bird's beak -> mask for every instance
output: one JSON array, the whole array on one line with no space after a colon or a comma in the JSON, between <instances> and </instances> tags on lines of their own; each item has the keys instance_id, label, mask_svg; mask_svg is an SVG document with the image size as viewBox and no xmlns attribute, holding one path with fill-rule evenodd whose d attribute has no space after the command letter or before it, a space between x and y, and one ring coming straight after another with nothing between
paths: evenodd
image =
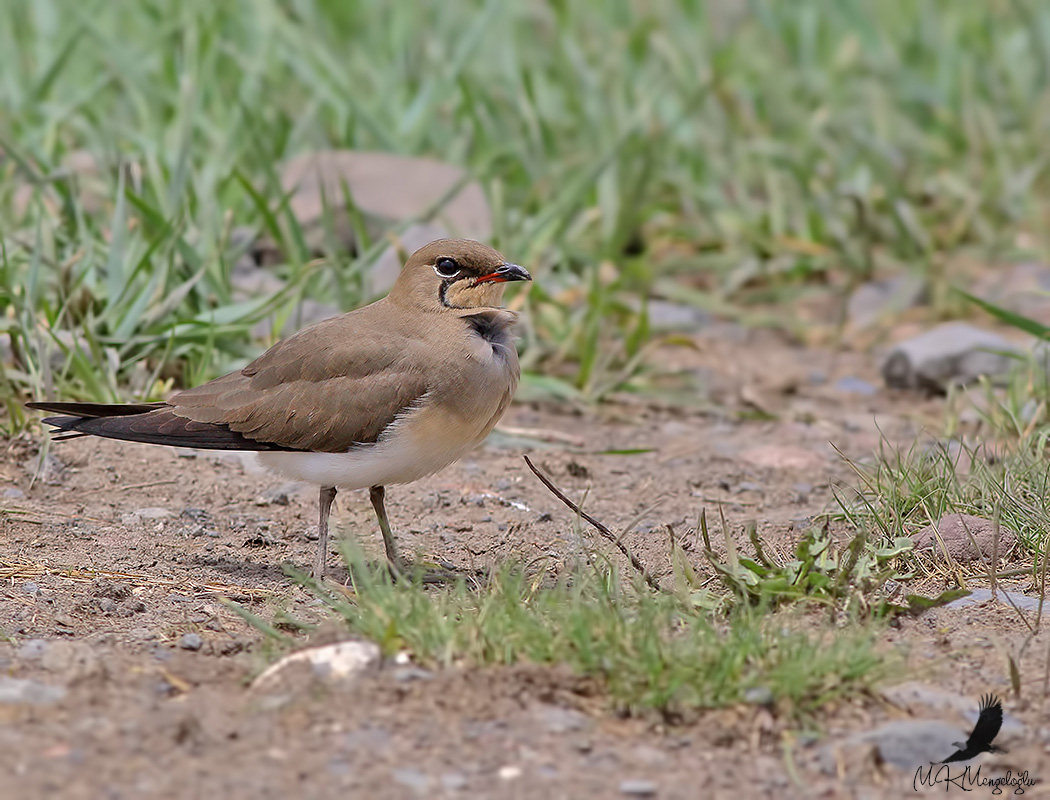
<instances>
[{"instance_id":1,"label":"bird's beak","mask_svg":"<svg viewBox=\"0 0 1050 800\"><path fill-rule=\"evenodd\" d=\"M491 282L532 281L531 275L522 267L518 265L510 263L504 263L498 267L495 271L481 276L476 279L476 283Z\"/></svg>"}]
</instances>

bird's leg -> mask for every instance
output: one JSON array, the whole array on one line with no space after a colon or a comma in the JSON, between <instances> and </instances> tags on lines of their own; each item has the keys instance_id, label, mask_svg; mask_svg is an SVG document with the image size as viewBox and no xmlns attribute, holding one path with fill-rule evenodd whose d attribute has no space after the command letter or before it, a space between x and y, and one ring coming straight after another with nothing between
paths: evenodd
<instances>
[{"instance_id":1,"label":"bird's leg","mask_svg":"<svg viewBox=\"0 0 1050 800\"><path fill-rule=\"evenodd\" d=\"M395 574L401 571L401 565L397 550L395 538L389 524L385 509L385 486L378 485L370 487L370 498L378 520L382 534L387 558Z\"/></svg>"},{"instance_id":2,"label":"bird's leg","mask_svg":"<svg viewBox=\"0 0 1050 800\"><path fill-rule=\"evenodd\" d=\"M331 508L337 493L337 488L329 486L320 487L319 502L318 547L313 573L314 580L321 580L325 577L329 533L329 521Z\"/></svg>"}]
</instances>

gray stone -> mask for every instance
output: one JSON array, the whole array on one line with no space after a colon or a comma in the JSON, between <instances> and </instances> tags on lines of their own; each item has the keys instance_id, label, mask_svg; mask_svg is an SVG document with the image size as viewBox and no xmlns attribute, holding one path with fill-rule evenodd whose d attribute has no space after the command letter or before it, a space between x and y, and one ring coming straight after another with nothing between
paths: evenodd
<instances>
[{"instance_id":1,"label":"gray stone","mask_svg":"<svg viewBox=\"0 0 1050 800\"><path fill-rule=\"evenodd\" d=\"M918 767L944 760L956 750L955 743L966 740L968 733L955 726L939 720L899 720L883 724L874 730L853 735L838 743L826 747L821 756L824 772L834 773L838 762L842 757L851 761L860 758L856 751L873 747L882 761L900 770L912 771Z\"/></svg>"},{"instance_id":2,"label":"gray stone","mask_svg":"<svg viewBox=\"0 0 1050 800\"><path fill-rule=\"evenodd\" d=\"M656 784L651 781L640 779L628 779L620 781L619 790L621 794L632 797L656 797L658 790Z\"/></svg>"},{"instance_id":3,"label":"gray stone","mask_svg":"<svg viewBox=\"0 0 1050 800\"><path fill-rule=\"evenodd\" d=\"M559 734L583 730L590 726L590 719L584 714L575 710L552 705L542 705L536 707L534 712L536 717L549 732Z\"/></svg>"},{"instance_id":4,"label":"gray stone","mask_svg":"<svg viewBox=\"0 0 1050 800\"><path fill-rule=\"evenodd\" d=\"M834 384L834 389L840 392L848 394L856 394L864 396L871 396L877 393L877 388L866 380L852 376L847 376L837 380Z\"/></svg>"},{"instance_id":5,"label":"gray stone","mask_svg":"<svg viewBox=\"0 0 1050 800\"><path fill-rule=\"evenodd\" d=\"M174 515L168 509L161 507L146 507L122 515L121 522L125 527L131 527L170 518Z\"/></svg>"},{"instance_id":6,"label":"gray stone","mask_svg":"<svg viewBox=\"0 0 1050 800\"><path fill-rule=\"evenodd\" d=\"M888 701L899 707L913 711L941 714L957 714L965 719L971 724L976 724L979 713L980 698L972 698L934 686L915 681L909 681L880 689L880 693ZM1014 715L1004 711L1003 724L995 743L1000 745L1009 740L1023 737L1026 729L1023 723Z\"/></svg>"},{"instance_id":7,"label":"gray stone","mask_svg":"<svg viewBox=\"0 0 1050 800\"><path fill-rule=\"evenodd\" d=\"M63 699L66 694L66 688L59 686L53 686L30 680L18 679L7 676L0 675L0 704L44 706L52 705Z\"/></svg>"},{"instance_id":8,"label":"gray stone","mask_svg":"<svg viewBox=\"0 0 1050 800\"><path fill-rule=\"evenodd\" d=\"M940 557L946 551L951 558L960 563L991 559L993 547L999 559L1007 557L1016 546L1019 539L1015 532L1003 525L999 525L997 546L995 526L992 521L968 514L952 513L941 517L935 524L927 526L912 536L915 550L931 550Z\"/></svg>"},{"instance_id":9,"label":"gray stone","mask_svg":"<svg viewBox=\"0 0 1050 800\"><path fill-rule=\"evenodd\" d=\"M201 649L203 645L203 640L200 635L194 632L189 632L182 635L178 642L178 646L182 649L192 651L197 651Z\"/></svg>"},{"instance_id":10,"label":"gray stone","mask_svg":"<svg viewBox=\"0 0 1050 800\"><path fill-rule=\"evenodd\" d=\"M900 343L890 352L882 367L883 377L888 387L942 393L953 385L965 385L983 376L993 379L1002 379L1018 362L1016 356L1024 353L1020 347L998 335L964 323L945 323L917 336Z\"/></svg>"},{"instance_id":11,"label":"gray stone","mask_svg":"<svg viewBox=\"0 0 1050 800\"><path fill-rule=\"evenodd\" d=\"M396 223L410 221L434 221L456 236L479 239L488 239L492 231L491 210L479 183L471 180L461 168L429 158L415 158L380 152L330 150L303 154L288 161L281 169L281 190L290 195L289 208L304 230L309 244L320 243L324 237L322 224L326 210L332 214L336 236L353 247L354 232L347 215L337 213L347 208L346 195L350 195L354 205L371 229L381 231Z\"/></svg>"},{"instance_id":12,"label":"gray stone","mask_svg":"<svg viewBox=\"0 0 1050 800\"><path fill-rule=\"evenodd\" d=\"M435 240L450 237L451 233L446 227L433 223L419 223L408 226L401 234L390 234L389 238L393 239L392 243L384 250L368 270L366 290L370 295L377 296L388 292L396 280L407 257L420 248Z\"/></svg>"},{"instance_id":13,"label":"gray stone","mask_svg":"<svg viewBox=\"0 0 1050 800\"><path fill-rule=\"evenodd\" d=\"M748 688L744 693L744 701L749 704L766 706L772 705L775 699L773 693L768 687L762 686Z\"/></svg>"},{"instance_id":14,"label":"gray stone","mask_svg":"<svg viewBox=\"0 0 1050 800\"><path fill-rule=\"evenodd\" d=\"M1039 598L1027 596L1016 592L1010 592L998 588L994 594L991 590L984 588L971 589L970 594L948 603L945 607L951 609L959 609L992 601L996 601L1008 606L1015 606L1020 609L1028 611L1036 611L1039 606Z\"/></svg>"},{"instance_id":15,"label":"gray stone","mask_svg":"<svg viewBox=\"0 0 1050 800\"><path fill-rule=\"evenodd\" d=\"M419 667L409 665L395 668L392 673L395 680L400 683L407 683L430 680L434 677L434 673L429 670Z\"/></svg>"},{"instance_id":16,"label":"gray stone","mask_svg":"<svg viewBox=\"0 0 1050 800\"><path fill-rule=\"evenodd\" d=\"M851 295L847 304L847 318L851 326L858 329L865 329L886 318L923 303L927 294L925 281L921 276L913 274L901 274L886 279L870 281L858 286Z\"/></svg>"},{"instance_id":17,"label":"gray stone","mask_svg":"<svg viewBox=\"0 0 1050 800\"><path fill-rule=\"evenodd\" d=\"M5 488L2 494L2 498L5 500L17 500L24 499L26 495L22 490L16 487Z\"/></svg>"},{"instance_id":18,"label":"gray stone","mask_svg":"<svg viewBox=\"0 0 1050 800\"><path fill-rule=\"evenodd\" d=\"M279 486L269 488L263 491L255 500L256 506L280 505L285 506L289 504L291 497L304 485L297 483L286 483Z\"/></svg>"}]
</instances>

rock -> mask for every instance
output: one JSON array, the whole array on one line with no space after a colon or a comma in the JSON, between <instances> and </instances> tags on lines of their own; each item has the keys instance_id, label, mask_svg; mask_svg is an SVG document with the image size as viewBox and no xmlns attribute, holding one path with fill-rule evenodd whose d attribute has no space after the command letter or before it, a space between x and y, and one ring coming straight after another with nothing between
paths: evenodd
<instances>
[{"instance_id":1,"label":"rock","mask_svg":"<svg viewBox=\"0 0 1050 800\"><path fill-rule=\"evenodd\" d=\"M182 635L178 642L179 648L191 651L199 651L203 645L203 640L201 636L194 632L189 632Z\"/></svg>"},{"instance_id":2,"label":"rock","mask_svg":"<svg viewBox=\"0 0 1050 800\"><path fill-rule=\"evenodd\" d=\"M279 486L269 488L262 492L255 500L255 505L260 506L276 505L287 506L291 497L304 485L297 483L286 483Z\"/></svg>"},{"instance_id":3,"label":"rock","mask_svg":"<svg viewBox=\"0 0 1050 800\"><path fill-rule=\"evenodd\" d=\"M879 760L900 770L912 771L921 766L927 766L932 762L942 761L954 752L956 742L965 741L969 733L943 721L927 720L899 720L884 724L872 731L851 735L841 742L827 746L821 754L822 769L828 774L837 774L840 763L861 763L864 758L863 751L873 749Z\"/></svg>"},{"instance_id":4,"label":"rock","mask_svg":"<svg viewBox=\"0 0 1050 800\"><path fill-rule=\"evenodd\" d=\"M994 379L1002 379L1018 363L1016 356L1024 351L1013 343L995 334L964 323L946 323L896 345L883 364L882 375L888 387L943 393L952 385L966 385L984 376Z\"/></svg>"},{"instance_id":5,"label":"rock","mask_svg":"<svg viewBox=\"0 0 1050 800\"><path fill-rule=\"evenodd\" d=\"M499 778L502 780L507 781L515 780L521 776L523 772L520 766L513 765L505 765L500 767L497 773Z\"/></svg>"},{"instance_id":6,"label":"rock","mask_svg":"<svg viewBox=\"0 0 1050 800\"><path fill-rule=\"evenodd\" d=\"M958 714L972 724L976 723L979 712L980 701L957 693L916 681L909 681L884 688L878 691L885 699L897 706L912 711L941 714ZM1003 744L1006 739L1014 739L1022 737L1025 732L1025 726L1018 718L1005 712L1000 735L996 740L996 744Z\"/></svg>"},{"instance_id":7,"label":"rock","mask_svg":"<svg viewBox=\"0 0 1050 800\"><path fill-rule=\"evenodd\" d=\"M774 703L774 694L768 687L762 686L749 688L745 691L743 696L744 702L754 705L769 706Z\"/></svg>"},{"instance_id":8,"label":"rock","mask_svg":"<svg viewBox=\"0 0 1050 800\"><path fill-rule=\"evenodd\" d=\"M551 733L560 734L582 730L590 726L590 719L584 714L578 711L551 705L540 705L533 712L540 723Z\"/></svg>"},{"instance_id":9,"label":"rock","mask_svg":"<svg viewBox=\"0 0 1050 800\"><path fill-rule=\"evenodd\" d=\"M901 274L886 279L870 281L860 285L852 293L847 304L847 320L853 328L863 330L886 318L918 305L925 301L927 293L925 280L921 276L914 274Z\"/></svg>"},{"instance_id":10,"label":"rock","mask_svg":"<svg viewBox=\"0 0 1050 800\"><path fill-rule=\"evenodd\" d=\"M388 153L330 150L304 154L287 161L281 172L282 190L289 195L289 208L301 227L307 246L315 253L323 252L330 243L354 253L359 249L354 226L346 211L348 194L372 242L389 235L400 225L411 223L380 256L366 275L366 289L373 294L382 294L392 286L403 262L403 252L410 253L433 240L453 236L485 240L492 234L491 210L480 185L458 167L428 158L412 158ZM275 244L264 241L256 244L256 263L275 263Z\"/></svg>"},{"instance_id":11,"label":"rock","mask_svg":"<svg viewBox=\"0 0 1050 800\"><path fill-rule=\"evenodd\" d=\"M401 683L407 683L425 681L431 680L434 676L433 672L417 666L407 665L409 666L399 666L393 670L393 677L396 682Z\"/></svg>"},{"instance_id":12,"label":"rock","mask_svg":"<svg viewBox=\"0 0 1050 800\"><path fill-rule=\"evenodd\" d=\"M874 385L862 379L852 376L846 376L836 381L832 387L837 391L847 394L856 394L864 396L871 396L876 394L878 390Z\"/></svg>"},{"instance_id":13,"label":"rock","mask_svg":"<svg viewBox=\"0 0 1050 800\"><path fill-rule=\"evenodd\" d=\"M404 263L411 254L434 240L451 237L449 230L443 226L431 223L418 223L408 226L401 234L389 234L389 238L393 239L392 243L384 250L369 269L366 290L372 295L380 295L388 292L396 280ZM484 236L476 236L471 238L488 238Z\"/></svg>"},{"instance_id":14,"label":"rock","mask_svg":"<svg viewBox=\"0 0 1050 800\"><path fill-rule=\"evenodd\" d=\"M991 590L983 588L979 588L971 591L969 595L962 597L947 604L944 608L959 609L992 601L996 601L1008 606L1015 606L1019 609L1029 611L1037 611L1039 606L1039 598L999 589L993 594Z\"/></svg>"},{"instance_id":15,"label":"rock","mask_svg":"<svg viewBox=\"0 0 1050 800\"><path fill-rule=\"evenodd\" d=\"M327 683L335 683L351 679L368 670L378 667L381 659L381 652L376 644L366 641L345 641L334 644L310 648L290 654L271 666L256 678L252 685L253 689L267 689L279 684L283 672L305 667L313 677Z\"/></svg>"},{"instance_id":16,"label":"rock","mask_svg":"<svg viewBox=\"0 0 1050 800\"><path fill-rule=\"evenodd\" d=\"M66 694L66 688L59 686L53 686L30 680L18 679L7 676L0 675L0 704L18 705L46 706L55 704L64 698Z\"/></svg>"},{"instance_id":17,"label":"rock","mask_svg":"<svg viewBox=\"0 0 1050 800\"><path fill-rule=\"evenodd\" d=\"M175 516L168 509L161 507L145 507L132 512L126 513L121 516L121 523L126 527L131 527L144 524L147 522L163 520Z\"/></svg>"},{"instance_id":18,"label":"rock","mask_svg":"<svg viewBox=\"0 0 1050 800\"><path fill-rule=\"evenodd\" d=\"M2 499L7 500L20 500L25 498L25 492L16 487L10 487L3 490Z\"/></svg>"},{"instance_id":19,"label":"rock","mask_svg":"<svg viewBox=\"0 0 1050 800\"><path fill-rule=\"evenodd\" d=\"M915 550L932 550L939 555L946 551L951 558L960 563L968 563L979 559L986 560L991 557L995 540L995 528L992 521L967 514L953 513L944 516L933 525L928 526L912 536ZM1016 533L1001 524L998 531L999 537L996 553L999 559L1008 557L1017 544L1018 539Z\"/></svg>"},{"instance_id":20,"label":"rock","mask_svg":"<svg viewBox=\"0 0 1050 800\"><path fill-rule=\"evenodd\" d=\"M418 219L434 219L457 236L481 239L488 239L492 230L491 210L479 183L470 180L461 168L429 158L416 158L381 152L330 150L303 154L288 161L281 170L281 190L290 195L289 208L303 227L317 227L327 210L334 213L346 208L345 194L349 193L356 208L368 221L379 221L385 227L393 223ZM345 240L353 243L353 233L348 220L343 219Z\"/></svg>"},{"instance_id":21,"label":"rock","mask_svg":"<svg viewBox=\"0 0 1050 800\"><path fill-rule=\"evenodd\" d=\"M620 782L619 789L621 794L632 797L656 797L658 790L656 784L648 780L636 779L628 779Z\"/></svg>"}]
</instances>

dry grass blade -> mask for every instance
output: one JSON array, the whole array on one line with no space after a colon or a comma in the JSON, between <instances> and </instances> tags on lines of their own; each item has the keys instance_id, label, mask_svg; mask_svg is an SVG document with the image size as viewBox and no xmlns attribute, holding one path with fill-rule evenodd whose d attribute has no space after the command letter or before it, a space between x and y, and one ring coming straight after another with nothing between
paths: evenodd
<instances>
[{"instance_id":1,"label":"dry grass blade","mask_svg":"<svg viewBox=\"0 0 1050 800\"><path fill-rule=\"evenodd\" d=\"M557 498L598 531L601 536L615 545L628 560L632 566L651 587L659 591L666 592L659 582L644 566L641 562L619 538L600 522L586 513L570 499L547 477L532 463L528 456L523 456L528 467L537 477Z\"/></svg>"}]
</instances>

